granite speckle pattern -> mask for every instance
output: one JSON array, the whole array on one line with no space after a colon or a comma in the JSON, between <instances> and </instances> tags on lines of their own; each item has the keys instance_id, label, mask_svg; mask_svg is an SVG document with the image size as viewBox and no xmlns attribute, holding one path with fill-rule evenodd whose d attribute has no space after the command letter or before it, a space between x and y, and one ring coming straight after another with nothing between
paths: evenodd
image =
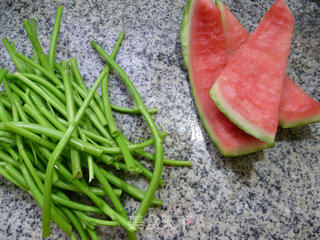
<instances>
[{"instance_id":1,"label":"granite speckle pattern","mask_svg":"<svg viewBox=\"0 0 320 240\"><path fill-rule=\"evenodd\" d=\"M178 168L166 167L162 175L166 182L159 190L156 195L164 200L163 206L150 209L147 217L137 236L141 239L319 239L320 235L320 123L295 129L279 129L275 146L267 150L239 158L222 158L218 151L207 135L198 117L191 94L186 69L184 68L179 39L179 31L185 0L169 1L122 1L118 0L102 1L11 1L5 0L0 2L0 35L1 39L5 36L14 41L19 51L29 55L32 50L22 26L22 20L33 17L39 20L39 34L43 47L47 50L56 8L59 2L64 6L61 31L58 43L58 59L73 57L78 59L80 69L90 87L104 63L91 48L88 41L93 40L98 42L110 52L121 30L126 30L126 37L117 56L117 61L126 70L149 107L157 106L161 112L154 117L157 124L170 134L165 142L165 156L185 160L191 160L194 164L193 168ZM306 92L319 101L320 55L320 1L287 0L287 3L296 20L293 43L288 64L288 73ZM0 239L41 239L41 212L34 200L26 193L0 176ZM238 1L226 0L224 1L247 28L253 32L263 14L271 4L272 0ZM116 119L124 132L131 140L151 135L141 118L116 114ZM111 84L113 102L127 106L133 103L118 78L113 72ZM125 232L120 228L99 228L98 232L102 239L125 239ZM0 66L15 70L2 44L0 44ZM123 200L131 216L135 211L138 204L125 196ZM50 239L68 239L63 232L54 225ZM144 189L148 186L140 179L137 185ZM129 181L137 180L128 176Z\"/></svg>"}]
</instances>

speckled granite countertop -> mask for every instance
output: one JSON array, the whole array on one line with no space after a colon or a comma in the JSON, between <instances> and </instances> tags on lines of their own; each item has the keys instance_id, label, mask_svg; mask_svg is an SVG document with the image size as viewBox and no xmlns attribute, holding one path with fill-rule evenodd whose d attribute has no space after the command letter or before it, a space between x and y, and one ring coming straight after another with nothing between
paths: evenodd
<instances>
[{"instance_id":1,"label":"speckled granite countertop","mask_svg":"<svg viewBox=\"0 0 320 240\"><path fill-rule=\"evenodd\" d=\"M151 208L146 220L138 234L140 239L320 239L320 124L313 125L289 130L279 129L275 146L265 151L238 158L222 158L204 130L196 111L181 53L179 38L179 31L185 0L169 1L123 1L119 0L105 1L14 1L5 0L0 2L0 39L6 36L15 42L18 50L30 55L31 48L23 29L22 20L31 17L38 19L40 39L47 50L57 4L62 2L64 9L57 55L59 59L73 57L77 58L89 87L97 76L103 63L89 45L89 40L96 40L110 52L121 30L126 30L126 37L120 49L117 60L134 82L149 107L158 106L161 112L155 116L156 123L169 133L165 143L165 155L173 158L191 160L194 164L193 168L174 168L166 167L163 173L166 183L156 195L165 201L161 208ZM319 101L320 97L320 5L318 1L287 0L288 4L296 20L293 42L288 68L288 72L308 94ZM0 239L41 239L41 212L34 200L26 193L0 176ZM271 4L272 0L240 1L224 1L251 32L255 28L263 14ZM130 139L149 135L143 122L139 117L126 117L117 115L117 121ZM128 106L131 102L122 85L113 76L112 85L112 101ZM98 232L102 239L125 239L125 232L120 228L99 228ZM0 48L0 66L13 70L13 66L1 43ZM66 235L55 226L50 239L67 239ZM125 198L126 205L130 215L136 210L137 204ZM138 185L145 189L144 181L140 181Z\"/></svg>"}]
</instances>

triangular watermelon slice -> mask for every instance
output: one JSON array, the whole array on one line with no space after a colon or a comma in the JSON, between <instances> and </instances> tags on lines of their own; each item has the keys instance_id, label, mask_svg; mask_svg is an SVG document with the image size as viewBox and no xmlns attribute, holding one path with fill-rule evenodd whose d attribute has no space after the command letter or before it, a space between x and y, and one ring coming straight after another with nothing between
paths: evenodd
<instances>
[{"instance_id":1,"label":"triangular watermelon slice","mask_svg":"<svg viewBox=\"0 0 320 240\"><path fill-rule=\"evenodd\" d=\"M278 124L279 108L287 61L289 54L294 24L294 18L289 10L283 0L276 0L266 14L257 28L249 38L242 46L237 53L230 58L228 63L217 79L210 91L210 95L217 106L229 119L242 129L253 136L267 143L273 144Z\"/></svg>"},{"instance_id":2,"label":"triangular watermelon slice","mask_svg":"<svg viewBox=\"0 0 320 240\"><path fill-rule=\"evenodd\" d=\"M311 123L318 122L320 121L320 104L307 95L287 74L284 79L282 93L279 110L279 125L285 128L300 126ZM218 1L216 1L216 5L217 5L221 12L222 21L229 51L230 54L233 55L239 50L241 45L248 39L250 35L248 31L244 28L238 20L225 5Z\"/></svg>"},{"instance_id":3,"label":"triangular watermelon slice","mask_svg":"<svg viewBox=\"0 0 320 240\"><path fill-rule=\"evenodd\" d=\"M247 134L235 125L226 117L217 108L210 98L209 91L216 78L222 71L228 61L229 56L222 25L220 12L216 5L210 0L189 0L186 5L183 16L180 35L183 55L186 66L189 72L189 77L192 91L200 117L209 135L224 156L237 156L257 151L265 148L271 146Z\"/></svg>"},{"instance_id":4,"label":"triangular watermelon slice","mask_svg":"<svg viewBox=\"0 0 320 240\"><path fill-rule=\"evenodd\" d=\"M279 109L279 125L285 128L289 128L301 126L312 123L320 122L320 104L309 96L290 78L286 74L284 81L282 96Z\"/></svg>"}]
</instances>

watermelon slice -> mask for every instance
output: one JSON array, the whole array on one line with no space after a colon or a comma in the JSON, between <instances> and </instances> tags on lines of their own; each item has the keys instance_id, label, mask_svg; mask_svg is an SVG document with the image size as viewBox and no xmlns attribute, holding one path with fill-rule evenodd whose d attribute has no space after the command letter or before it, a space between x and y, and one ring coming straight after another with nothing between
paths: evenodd
<instances>
[{"instance_id":1,"label":"watermelon slice","mask_svg":"<svg viewBox=\"0 0 320 240\"><path fill-rule=\"evenodd\" d=\"M320 121L320 104L307 95L287 74L284 79L282 93L279 110L279 125L285 128L300 126L311 123L318 122ZM221 12L223 26L230 55L234 55L240 48L240 46L250 37L249 33L241 24L228 8L220 2L216 0L216 4Z\"/></svg>"},{"instance_id":2,"label":"watermelon slice","mask_svg":"<svg viewBox=\"0 0 320 240\"><path fill-rule=\"evenodd\" d=\"M307 124L318 122L320 121L320 103L317 102L309 96L291 79L287 76L285 76L281 101L279 109L279 123L282 127L287 128L301 126Z\"/></svg>"},{"instance_id":3,"label":"watermelon slice","mask_svg":"<svg viewBox=\"0 0 320 240\"><path fill-rule=\"evenodd\" d=\"M182 50L185 63L188 70L192 93L201 119L210 137L224 156L237 156L257 151L271 146L247 134L236 126L226 117L217 108L210 98L209 91L216 78L220 74L227 63L229 56L222 25L220 12L216 5L210 0L189 0L186 4L181 25L181 30L180 34Z\"/></svg>"},{"instance_id":4,"label":"watermelon slice","mask_svg":"<svg viewBox=\"0 0 320 240\"><path fill-rule=\"evenodd\" d=\"M217 106L228 118L242 129L253 136L267 143L273 144L278 124L279 108L287 61L289 54L294 24L294 19L291 13L285 4L283 0L277 0L270 8L255 31L236 53L230 58L228 63L214 84L209 94Z\"/></svg>"}]
</instances>

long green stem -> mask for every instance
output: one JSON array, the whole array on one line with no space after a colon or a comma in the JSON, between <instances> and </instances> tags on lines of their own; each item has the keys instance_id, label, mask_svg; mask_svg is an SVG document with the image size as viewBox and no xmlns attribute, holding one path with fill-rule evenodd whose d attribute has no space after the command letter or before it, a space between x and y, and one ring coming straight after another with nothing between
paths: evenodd
<instances>
[{"instance_id":1,"label":"long green stem","mask_svg":"<svg viewBox=\"0 0 320 240\"><path fill-rule=\"evenodd\" d=\"M94 94L97 90L108 71L108 68L105 67L100 75L90 90L82 105L75 116L74 120L72 122L69 126L67 130L52 153L49 161L47 167L45 185L44 199L43 206L43 210L42 214L43 218L42 223L43 221L43 236L46 237L50 235L50 212L51 192L52 184L53 170L56 162L62 152L69 141L80 120L84 114L92 99Z\"/></svg>"},{"instance_id":2,"label":"long green stem","mask_svg":"<svg viewBox=\"0 0 320 240\"><path fill-rule=\"evenodd\" d=\"M62 115L66 117L67 115L65 108L65 106L54 94L50 94L42 89L41 87L37 85L29 79L22 75L22 74L15 72L17 73L11 74L16 77L20 80L26 84L36 92L40 95L42 96L59 111Z\"/></svg>"},{"instance_id":3,"label":"long green stem","mask_svg":"<svg viewBox=\"0 0 320 240\"><path fill-rule=\"evenodd\" d=\"M127 108L119 106L118 106L111 104L112 111L113 110L121 113L132 114L140 114L140 112L138 108L137 107ZM158 113L158 109L156 108L150 108L148 109L147 109L150 114L154 114Z\"/></svg>"},{"instance_id":4,"label":"long green stem","mask_svg":"<svg viewBox=\"0 0 320 240\"><path fill-rule=\"evenodd\" d=\"M15 53L16 56L20 59L26 64L30 65L31 66L37 70L44 75L55 84L58 86L62 85L61 84L61 82L57 76L53 73L48 70L31 59L30 59L19 53Z\"/></svg>"},{"instance_id":5,"label":"long green stem","mask_svg":"<svg viewBox=\"0 0 320 240\"><path fill-rule=\"evenodd\" d=\"M21 185L14 177L12 177L1 165L0 170L0 175L1 175L17 186L22 189L26 191L27 191L27 190L26 186Z\"/></svg>"},{"instance_id":6,"label":"long green stem","mask_svg":"<svg viewBox=\"0 0 320 240\"><path fill-rule=\"evenodd\" d=\"M54 139L61 140L63 136L63 132L57 130L53 128L44 127L40 125L31 123L23 122L8 122L4 123L0 123L0 129L5 129L20 135L38 144L51 150L55 149L55 144L54 144L46 139L39 136L28 130L29 129L33 131L47 136ZM70 142L72 146L82 151L86 152L95 156L100 157L103 153L107 147L103 147L85 142L79 139L71 138Z\"/></svg>"},{"instance_id":7,"label":"long green stem","mask_svg":"<svg viewBox=\"0 0 320 240\"><path fill-rule=\"evenodd\" d=\"M110 103L109 95L108 82L108 73L103 80L102 83L102 97L103 105L105 113L106 118L108 123L108 127L111 134L114 137L118 136L120 132L117 126L113 117L111 108ZM112 52L110 56L113 58L114 58L117 52L115 49L118 49L125 35L124 32L121 32L115 47Z\"/></svg>"},{"instance_id":8,"label":"long green stem","mask_svg":"<svg viewBox=\"0 0 320 240\"><path fill-rule=\"evenodd\" d=\"M65 214L70 220L73 224L79 235L81 239L82 240L86 240L88 239L82 225L78 219L72 211L71 211L67 208L63 206L61 206L62 211L65 213ZM58 196L62 199L69 200L63 193L60 192L56 195Z\"/></svg>"},{"instance_id":9,"label":"long green stem","mask_svg":"<svg viewBox=\"0 0 320 240\"><path fill-rule=\"evenodd\" d=\"M177 166L182 166L191 167L192 165L193 164L189 161L183 161L170 159L164 158L164 164L168 165ZM136 149L135 152L136 154L144 157L154 161L155 159L155 155L141 149Z\"/></svg>"},{"instance_id":10,"label":"long green stem","mask_svg":"<svg viewBox=\"0 0 320 240\"><path fill-rule=\"evenodd\" d=\"M41 134L56 140L60 140L63 136L63 132L58 130L54 128L42 126L37 124L24 122L8 122L5 124L0 124L0 129L4 127L16 133L28 138L39 143L43 145L40 141L44 141L45 147L49 147L51 149L53 145L42 139L38 136L36 139L32 139L35 133ZM99 157L102 153L111 154L117 154L121 153L121 149L118 147L108 147L100 146L89 143L77 138L70 138L70 144L75 147L81 150L89 153L95 156ZM131 144L127 146L130 151L135 151L138 149L142 149L152 145L154 142L153 138L140 143ZM160 137L163 138L167 133L160 133ZM83 132L87 133L87 130L83 130ZM92 136L99 137L96 135L92 134ZM105 139L100 137L103 142ZM28 131L32 131L32 135L28 133L31 133Z\"/></svg>"},{"instance_id":11,"label":"long green stem","mask_svg":"<svg viewBox=\"0 0 320 240\"><path fill-rule=\"evenodd\" d=\"M119 178L105 170L106 169L101 168L101 170L104 175L108 181L117 187L122 189L124 191L136 198L140 200L142 200L145 196L146 193L139 189L131 185ZM153 198L151 202L152 202L153 205L161 205L162 203L161 199Z\"/></svg>"},{"instance_id":12,"label":"long green stem","mask_svg":"<svg viewBox=\"0 0 320 240\"><path fill-rule=\"evenodd\" d=\"M47 56L43 51L42 47L38 38L37 29L37 24L35 19L32 19L29 21L24 20L23 23L28 36L31 43L39 58L41 64L44 68L49 69L49 66Z\"/></svg>"},{"instance_id":13,"label":"long green stem","mask_svg":"<svg viewBox=\"0 0 320 240\"><path fill-rule=\"evenodd\" d=\"M37 188L30 175L28 172L27 168L22 164L21 166L21 170L32 193L35 198L40 206L43 207L43 197L41 193ZM51 217L51 213L53 219L60 228L68 234L71 234L72 228L72 226L68 223L55 211L54 212L54 208L50 208L50 215Z\"/></svg>"},{"instance_id":14,"label":"long green stem","mask_svg":"<svg viewBox=\"0 0 320 240\"><path fill-rule=\"evenodd\" d=\"M69 65L67 61L63 61L61 62L62 70L62 74L64 85L66 99L67 115L69 124L71 124L74 119L75 113L76 111L74 103L74 95L73 91L69 74ZM82 173L80 161L80 154L77 150L72 147L71 147L70 151L71 163L71 167L73 175L76 178L82 178ZM77 129L75 129L72 135L72 136L76 138L78 137L78 133Z\"/></svg>"},{"instance_id":15,"label":"long green stem","mask_svg":"<svg viewBox=\"0 0 320 240\"><path fill-rule=\"evenodd\" d=\"M153 176L149 184L145 197L142 201L137 211L134 221L135 226L137 227L141 224L143 219L147 212L147 210L151 203L151 199L152 199L159 184L163 167L163 141L156 126L156 125L151 117L135 87L127 75L119 65L99 46L95 43L91 42L92 45L100 54L116 71L120 76L132 97L136 105L145 119L151 130L153 137L155 141L155 161L153 173Z\"/></svg>"},{"instance_id":16,"label":"long green stem","mask_svg":"<svg viewBox=\"0 0 320 240\"><path fill-rule=\"evenodd\" d=\"M76 60L75 58L70 58L69 61L71 65L71 69L74 77L77 83L77 86L80 86L86 93L87 91L87 90L84 83L83 79L77 65ZM97 92L94 94L94 98L100 107L100 109L103 109L103 106L102 101L98 93ZM86 97L82 95L83 99L84 98Z\"/></svg>"},{"instance_id":17,"label":"long green stem","mask_svg":"<svg viewBox=\"0 0 320 240\"><path fill-rule=\"evenodd\" d=\"M12 46L11 47L10 41L6 38L5 37L2 41L13 62L18 72L24 72L24 65L22 61L15 56L15 52L16 52Z\"/></svg>"},{"instance_id":18,"label":"long green stem","mask_svg":"<svg viewBox=\"0 0 320 240\"><path fill-rule=\"evenodd\" d=\"M51 37L50 42L48 53L48 61L50 70L54 73L54 68L56 49L58 36L59 34L60 24L62 16L63 7L60 4L57 9L54 26Z\"/></svg>"},{"instance_id":19,"label":"long green stem","mask_svg":"<svg viewBox=\"0 0 320 240\"><path fill-rule=\"evenodd\" d=\"M73 178L72 174L60 163L56 164L57 169L62 176L80 190L92 200L101 211L115 221L117 221L125 228L130 231L136 231L136 229L128 220L124 218L116 212L105 202L100 198L95 195L86 184L77 179ZM40 148L38 149L43 153L45 157L49 160L51 159L51 154L46 149Z\"/></svg>"},{"instance_id":20,"label":"long green stem","mask_svg":"<svg viewBox=\"0 0 320 240\"><path fill-rule=\"evenodd\" d=\"M110 104L112 110L113 110L117 112L128 114L140 114L140 113L139 109L135 107L129 108L119 106L113 105L115 104ZM87 94L87 90L82 87L78 86L80 85L76 83L72 83L74 88L79 94L82 98L85 98ZM149 108L148 111L150 114L154 114L158 113L158 109L156 108ZM95 99L96 103L98 104L100 108L98 109L103 109L103 107L100 107L99 101L102 105L102 102L98 94L99 99L98 102L96 98ZM96 97L96 93L95 96Z\"/></svg>"}]
</instances>

